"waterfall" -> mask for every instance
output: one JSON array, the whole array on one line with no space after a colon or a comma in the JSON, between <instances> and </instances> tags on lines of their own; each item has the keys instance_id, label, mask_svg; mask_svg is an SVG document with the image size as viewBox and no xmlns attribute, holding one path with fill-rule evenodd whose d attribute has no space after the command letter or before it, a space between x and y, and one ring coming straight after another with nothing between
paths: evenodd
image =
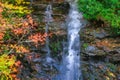
<instances>
[{"instance_id":1,"label":"waterfall","mask_svg":"<svg viewBox=\"0 0 120 80\"><path fill-rule=\"evenodd\" d=\"M51 80L82 80L82 75L80 67L80 39L79 32L82 26L82 21L81 23L82 18L82 14L78 12L77 8L75 3L71 3L70 1L70 8L68 16L66 20L67 32L68 32L67 36L68 34L68 45L64 47L67 47L67 54L66 51L63 51L63 57L62 62L59 69L60 74L56 77L53 79ZM47 5L47 7L45 13L45 18L46 26L45 31L46 35L49 35L48 34L49 26L52 21L53 21L52 14L52 5L51 4ZM46 39L46 52L47 50L46 61L48 63L52 63L50 62L54 60L49 56L51 56L50 54L49 41L49 37L47 36Z\"/></svg>"},{"instance_id":2,"label":"waterfall","mask_svg":"<svg viewBox=\"0 0 120 80\"><path fill-rule=\"evenodd\" d=\"M71 8L69 12L69 13L67 21L68 36L68 56L67 54L66 59L68 63L66 66L67 66L68 71L66 71L66 75L65 80L79 80L81 76L80 63L80 54L79 56L80 52L80 41L79 32L81 28L82 24L80 21L82 18L82 14L79 13L77 9L76 4L70 4Z\"/></svg>"},{"instance_id":3,"label":"waterfall","mask_svg":"<svg viewBox=\"0 0 120 80\"><path fill-rule=\"evenodd\" d=\"M66 20L68 36L68 47L67 45L68 50L67 51L69 53L64 53L65 51L63 51L63 59L62 63L61 63L59 71L60 71L60 74L58 74L57 78L53 79L54 80L82 80L82 75L80 67L80 39L79 32L82 27L82 21L81 23L82 18L83 18L81 13L78 12L77 8L75 3L70 3L70 8L69 12L68 17Z\"/></svg>"},{"instance_id":4,"label":"waterfall","mask_svg":"<svg viewBox=\"0 0 120 80\"><path fill-rule=\"evenodd\" d=\"M51 62L52 58L50 57L51 55L50 54L49 41L49 36L48 35L49 25L52 21L53 23L52 12L52 5L50 4L48 5L47 5L45 13L45 20L46 24L45 33L47 35L46 38L46 49L47 53L46 58L46 62Z\"/></svg>"},{"instance_id":5,"label":"waterfall","mask_svg":"<svg viewBox=\"0 0 120 80\"><path fill-rule=\"evenodd\" d=\"M49 27L48 27L51 21L52 23L53 19L51 15L52 15L52 5L49 4L49 6L48 4L45 12L45 19L46 25L45 32L47 36L46 39L46 46L47 52L47 56L50 56L49 41L48 32Z\"/></svg>"}]
</instances>

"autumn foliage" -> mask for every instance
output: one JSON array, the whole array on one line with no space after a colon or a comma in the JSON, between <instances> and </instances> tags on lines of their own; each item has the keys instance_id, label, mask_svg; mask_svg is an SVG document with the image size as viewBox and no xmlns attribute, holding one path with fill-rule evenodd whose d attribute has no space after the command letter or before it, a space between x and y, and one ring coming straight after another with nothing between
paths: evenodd
<instances>
[{"instance_id":1,"label":"autumn foliage","mask_svg":"<svg viewBox=\"0 0 120 80\"><path fill-rule=\"evenodd\" d=\"M0 40L2 40L4 36L4 33L0 32Z\"/></svg>"},{"instance_id":2,"label":"autumn foliage","mask_svg":"<svg viewBox=\"0 0 120 80\"><path fill-rule=\"evenodd\" d=\"M33 47L34 46L37 46L39 44L44 45L45 43L46 37L52 37L52 33L46 34L43 30L42 33L39 31L38 30L38 25L39 25L37 21L36 22L30 14L26 15L26 17L24 18L12 17L8 17L10 21L8 21L8 19L3 17L2 13L4 12L2 11L6 12L2 9L4 8L2 3L0 3L0 20L1 18L0 25L1 30L0 33L0 54L2 54L3 56L0 55L0 65L1 63L3 68L0 68L0 71L1 71L0 74L1 74L0 77L1 77L0 79L2 80L3 78L7 80L19 80L21 79L17 76L21 71L21 70L23 67L22 62L18 59L17 58L20 53L20 55L22 54L29 53L27 54L31 53L29 47L31 46L28 46L23 43L22 42L26 41L34 43ZM16 22L16 24L11 24L11 22ZM7 66L5 61L7 61L9 65L8 64ZM1 6L2 4L2 8ZM6 70L6 72L4 71ZM30 59L30 56L29 57ZM5 70L4 69L5 67Z\"/></svg>"},{"instance_id":3,"label":"autumn foliage","mask_svg":"<svg viewBox=\"0 0 120 80\"><path fill-rule=\"evenodd\" d=\"M31 35L27 38L36 44L37 45L39 43L41 43L41 45L45 44L46 37L51 37L52 35L52 33L46 34L45 32L44 34L40 33L36 33L36 34Z\"/></svg>"}]
</instances>

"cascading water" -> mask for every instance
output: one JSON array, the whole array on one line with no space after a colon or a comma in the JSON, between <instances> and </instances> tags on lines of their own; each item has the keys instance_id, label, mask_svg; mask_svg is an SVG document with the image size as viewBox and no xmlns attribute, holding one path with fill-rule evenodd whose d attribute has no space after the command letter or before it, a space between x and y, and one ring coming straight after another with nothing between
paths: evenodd
<instances>
[{"instance_id":1,"label":"cascading water","mask_svg":"<svg viewBox=\"0 0 120 80\"><path fill-rule=\"evenodd\" d=\"M46 38L46 52L47 50L46 61L48 63L50 63L54 60L49 56L51 56L50 53L49 43L49 39L48 32L50 23L53 22L52 13L53 13L52 10L52 5L51 4L47 5L47 7L45 13L45 20L46 24L45 33L47 35Z\"/></svg>"},{"instance_id":2,"label":"cascading water","mask_svg":"<svg viewBox=\"0 0 120 80\"><path fill-rule=\"evenodd\" d=\"M68 18L68 25L67 23L68 31L68 43L69 41L68 50L68 57L67 55L66 59L68 62L67 68L69 69L66 73L66 79L64 80L79 80L80 74L81 76L80 65L80 54L79 56L80 52L80 48L79 33L80 29L82 25L80 21L80 20L82 17L82 15L78 12L76 7L75 4L71 4L71 7Z\"/></svg>"},{"instance_id":3,"label":"cascading water","mask_svg":"<svg viewBox=\"0 0 120 80\"><path fill-rule=\"evenodd\" d=\"M45 13L45 18L46 26L45 31L46 35L48 35L49 26L50 22L54 21L53 20L52 15L52 5L51 4L47 5L47 7ZM47 36L46 37L46 46L47 52L47 56L50 56L49 41L49 37Z\"/></svg>"},{"instance_id":4,"label":"cascading water","mask_svg":"<svg viewBox=\"0 0 120 80\"><path fill-rule=\"evenodd\" d=\"M63 51L64 55L63 54L63 59L62 63L60 67L60 75L58 75L56 79L53 80L82 80L82 74L80 68L80 42L79 38L80 40L79 32L82 26L82 21L81 23L82 18L82 14L78 12L77 8L75 3L73 2L74 3L70 3L70 9L68 17L66 23L67 21L66 25L67 23L68 37L68 54L64 53L66 51Z\"/></svg>"}]
</instances>

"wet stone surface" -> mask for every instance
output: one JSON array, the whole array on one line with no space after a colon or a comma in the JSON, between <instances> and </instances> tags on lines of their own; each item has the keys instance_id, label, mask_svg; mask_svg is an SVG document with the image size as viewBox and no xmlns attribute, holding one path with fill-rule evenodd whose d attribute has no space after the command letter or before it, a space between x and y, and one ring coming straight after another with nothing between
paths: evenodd
<instances>
[{"instance_id":1,"label":"wet stone surface","mask_svg":"<svg viewBox=\"0 0 120 80\"><path fill-rule=\"evenodd\" d=\"M113 80L119 80L120 70L120 44L119 39L120 37L112 37L110 33L109 34L106 28L98 27L97 28L92 25L91 26L87 26L83 29L82 29L80 34L81 38L81 43L82 41L81 46L82 44L81 49L82 66L83 76L85 80L96 80L94 79L99 80L108 80L106 79Z\"/></svg>"}]
</instances>

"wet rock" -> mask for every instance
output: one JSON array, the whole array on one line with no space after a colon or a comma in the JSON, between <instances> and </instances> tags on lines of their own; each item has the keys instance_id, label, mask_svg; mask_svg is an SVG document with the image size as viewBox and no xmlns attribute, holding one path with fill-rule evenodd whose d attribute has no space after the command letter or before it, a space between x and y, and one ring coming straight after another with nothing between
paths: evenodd
<instances>
[{"instance_id":1,"label":"wet rock","mask_svg":"<svg viewBox=\"0 0 120 80\"><path fill-rule=\"evenodd\" d=\"M42 52L47 53L48 52L46 47L42 47L41 50Z\"/></svg>"},{"instance_id":2,"label":"wet rock","mask_svg":"<svg viewBox=\"0 0 120 80\"><path fill-rule=\"evenodd\" d=\"M106 55L106 52L103 50L101 50L94 46L89 46L85 49L86 50L82 52L90 56L102 56Z\"/></svg>"},{"instance_id":3,"label":"wet rock","mask_svg":"<svg viewBox=\"0 0 120 80\"><path fill-rule=\"evenodd\" d=\"M64 24L62 21L58 21L60 22L54 22L49 25L52 27L49 28L50 30L59 31L62 29L65 30L66 28L65 22ZM62 34L62 33L61 32L61 34Z\"/></svg>"},{"instance_id":4,"label":"wet rock","mask_svg":"<svg viewBox=\"0 0 120 80\"><path fill-rule=\"evenodd\" d=\"M39 74L42 70L41 69L41 66L38 64L35 64L34 68Z\"/></svg>"},{"instance_id":5,"label":"wet rock","mask_svg":"<svg viewBox=\"0 0 120 80\"><path fill-rule=\"evenodd\" d=\"M80 36L81 34L81 39L85 42L89 43L95 40L94 36L92 36L88 34L81 33Z\"/></svg>"},{"instance_id":6,"label":"wet rock","mask_svg":"<svg viewBox=\"0 0 120 80\"><path fill-rule=\"evenodd\" d=\"M114 55L109 59L112 61L116 62L120 62L120 54L116 54Z\"/></svg>"},{"instance_id":7,"label":"wet rock","mask_svg":"<svg viewBox=\"0 0 120 80\"><path fill-rule=\"evenodd\" d=\"M46 60L47 63L54 63L56 61L50 57L47 57Z\"/></svg>"},{"instance_id":8,"label":"wet rock","mask_svg":"<svg viewBox=\"0 0 120 80\"><path fill-rule=\"evenodd\" d=\"M41 62L43 60L40 58L36 58L32 60L34 61L32 62Z\"/></svg>"},{"instance_id":9,"label":"wet rock","mask_svg":"<svg viewBox=\"0 0 120 80\"><path fill-rule=\"evenodd\" d=\"M54 66L55 60L50 57L46 57L45 60L44 58L42 62L43 70L48 71L53 70Z\"/></svg>"},{"instance_id":10,"label":"wet rock","mask_svg":"<svg viewBox=\"0 0 120 80\"><path fill-rule=\"evenodd\" d=\"M120 48L118 48L113 51L119 54L120 54Z\"/></svg>"},{"instance_id":11,"label":"wet rock","mask_svg":"<svg viewBox=\"0 0 120 80\"><path fill-rule=\"evenodd\" d=\"M33 4L33 6L31 6L35 9L33 10L37 10L44 11L47 6L47 4Z\"/></svg>"},{"instance_id":12,"label":"wet rock","mask_svg":"<svg viewBox=\"0 0 120 80\"><path fill-rule=\"evenodd\" d=\"M120 54L120 53L118 49L115 49L108 52L111 54Z\"/></svg>"},{"instance_id":13,"label":"wet rock","mask_svg":"<svg viewBox=\"0 0 120 80\"><path fill-rule=\"evenodd\" d=\"M94 31L93 33L94 37L98 39L102 39L108 37L109 35L103 30L99 32Z\"/></svg>"},{"instance_id":14,"label":"wet rock","mask_svg":"<svg viewBox=\"0 0 120 80\"><path fill-rule=\"evenodd\" d=\"M91 53L95 52L96 48L95 46L89 46L86 48L86 52L91 52L89 53L93 52Z\"/></svg>"},{"instance_id":15,"label":"wet rock","mask_svg":"<svg viewBox=\"0 0 120 80\"><path fill-rule=\"evenodd\" d=\"M108 56L110 61L113 62L120 62L120 48L116 49L115 49L109 52Z\"/></svg>"}]
</instances>

